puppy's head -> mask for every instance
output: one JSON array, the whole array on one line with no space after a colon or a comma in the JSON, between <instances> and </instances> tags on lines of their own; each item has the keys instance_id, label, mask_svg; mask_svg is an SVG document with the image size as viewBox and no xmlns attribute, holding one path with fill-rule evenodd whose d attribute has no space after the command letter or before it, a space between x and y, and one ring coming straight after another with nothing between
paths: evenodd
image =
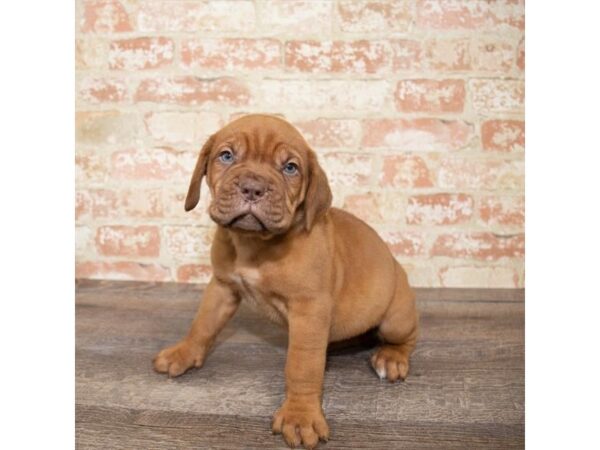
<instances>
[{"instance_id":1,"label":"puppy's head","mask_svg":"<svg viewBox=\"0 0 600 450\"><path fill-rule=\"evenodd\" d=\"M314 222L327 211L331 204L332 195L325 173L318 164L316 156L297 130L287 122L276 117L264 115L248 115L234 121L210 137L201 150L191 181L185 203L186 212L193 209L199 201L201 180L205 175L212 195L209 213L212 219L219 225L241 233L255 233L268 236L284 233L297 223L310 230Z\"/></svg>"}]
</instances>

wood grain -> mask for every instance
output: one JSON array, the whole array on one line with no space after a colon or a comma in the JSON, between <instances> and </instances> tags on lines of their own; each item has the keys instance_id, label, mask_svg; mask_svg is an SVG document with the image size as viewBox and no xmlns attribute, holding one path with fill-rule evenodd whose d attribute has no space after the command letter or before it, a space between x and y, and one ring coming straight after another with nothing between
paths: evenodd
<instances>
[{"instance_id":1,"label":"wood grain","mask_svg":"<svg viewBox=\"0 0 600 450\"><path fill-rule=\"evenodd\" d=\"M77 449L183 448L285 448L280 436L271 436L269 427L270 417L283 400L286 333L244 306L224 331L204 367L172 380L151 371L151 359L162 347L176 341L186 332L201 297L202 286L167 283L86 281L76 283L76 427ZM328 353L323 406L332 430L332 440L322 448L522 448L524 444L524 306L522 290L427 290L417 290L422 326L422 337L413 356L411 373L405 383L393 385L379 380L367 363L375 341L367 338L331 349Z\"/></svg>"}]
</instances>

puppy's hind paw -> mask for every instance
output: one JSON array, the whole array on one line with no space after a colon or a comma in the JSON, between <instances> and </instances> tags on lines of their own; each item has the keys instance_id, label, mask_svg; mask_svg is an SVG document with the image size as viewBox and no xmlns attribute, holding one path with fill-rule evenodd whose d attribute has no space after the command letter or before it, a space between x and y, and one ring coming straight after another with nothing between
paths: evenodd
<instances>
[{"instance_id":1,"label":"puppy's hind paw","mask_svg":"<svg viewBox=\"0 0 600 450\"><path fill-rule=\"evenodd\" d=\"M381 380L382 379L386 379L393 383L393 382L406 379L409 369L409 358L402 349L395 345L383 345L375 352L371 358L371 365Z\"/></svg>"}]
</instances>

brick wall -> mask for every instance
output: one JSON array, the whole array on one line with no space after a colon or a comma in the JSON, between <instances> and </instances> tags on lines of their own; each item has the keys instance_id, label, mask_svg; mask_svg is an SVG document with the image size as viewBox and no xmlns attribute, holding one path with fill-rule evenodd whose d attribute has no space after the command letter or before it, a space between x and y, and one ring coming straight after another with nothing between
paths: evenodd
<instances>
[{"instance_id":1,"label":"brick wall","mask_svg":"<svg viewBox=\"0 0 600 450\"><path fill-rule=\"evenodd\" d=\"M209 249L213 227L204 211L208 200L205 188L199 209L185 214L182 205L197 152L208 135L238 115L251 112L279 113L296 125L315 148L332 184L335 205L351 211L378 229L416 286L516 287L524 285L524 1L444 0L433 1L287 0L148 0L78 0L76 23L76 262L77 277L206 282L210 274Z\"/></svg>"}]
</instances>

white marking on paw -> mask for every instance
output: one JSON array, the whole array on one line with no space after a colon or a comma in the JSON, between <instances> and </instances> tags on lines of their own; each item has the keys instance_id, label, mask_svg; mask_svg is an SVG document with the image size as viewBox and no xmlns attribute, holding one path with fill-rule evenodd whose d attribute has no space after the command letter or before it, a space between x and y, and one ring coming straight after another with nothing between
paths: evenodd
<instances>
[{"instance_id":1,"label":"white marking on paw","mask_svg":"<svg viewBox=\"0 0 600 450\"><path fill-rule=\"evenodd\" d=\"M387 374L386 373L386 368L384 367L380 368L378 368L376 369L376 373L377 373L380 379L385 379Z\"/></svg>"}]
</instances>

